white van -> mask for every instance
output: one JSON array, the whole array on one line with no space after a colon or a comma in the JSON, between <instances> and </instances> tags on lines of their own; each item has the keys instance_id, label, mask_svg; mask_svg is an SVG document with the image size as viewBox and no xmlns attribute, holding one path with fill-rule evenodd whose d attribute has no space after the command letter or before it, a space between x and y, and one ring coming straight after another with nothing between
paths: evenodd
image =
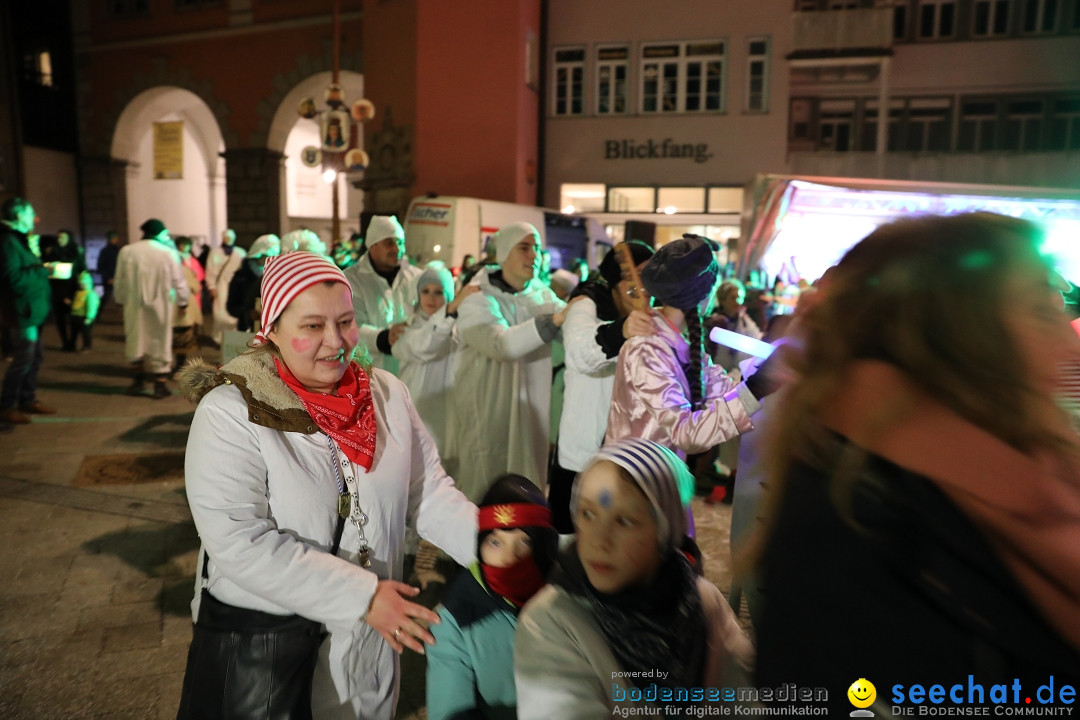
<instances>
[{"instance_id":1,"label":"white van","mask_svg":"<svg viewBox=\"0 0 1080 720\"><path fill-rule=\"evenodd\" d=\"M433 260L441 260L449 267L459 267L466 253L478 260L482 258L485 245L501 227L520 221L529 222L539 230L544 247L552 254L551 269L563 268L577 258L585 258L590 267L595 267L611 243L599 222L584 215L570 215L539 207L466 197L437 196L414 198L409 207L404 223L408 256L419 259L421 265ZM597 244L603 246L597 253Z\"/></svg>"}]
</instances>

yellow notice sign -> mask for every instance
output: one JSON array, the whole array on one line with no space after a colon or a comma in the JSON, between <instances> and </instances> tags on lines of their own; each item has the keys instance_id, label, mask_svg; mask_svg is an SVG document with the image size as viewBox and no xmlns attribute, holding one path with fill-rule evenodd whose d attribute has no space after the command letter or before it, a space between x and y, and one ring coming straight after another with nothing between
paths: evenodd
<instances>
[{"instance_id":1,"label":"yellow notice sign","mask_svg":"<svg viewBox=\"0 0 1080 720\"><path fill-rule=\"evenodd\" d=\"M153 123L154 179L183 179L183 121Z\"/></svg>"}]
</instances>

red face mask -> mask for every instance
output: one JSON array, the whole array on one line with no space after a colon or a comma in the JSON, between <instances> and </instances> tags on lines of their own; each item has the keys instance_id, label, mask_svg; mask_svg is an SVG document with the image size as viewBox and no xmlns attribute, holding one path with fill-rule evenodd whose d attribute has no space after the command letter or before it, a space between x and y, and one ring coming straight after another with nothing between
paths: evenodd
<instances>
[{"instance_id":1,"label":"red face mask","mask_svg":"<svg viewBox=\"0 0 1080 720\"><path fill-rule=\"evenodd\" d=\"M544 577L531 555L522 559L512 566L501 568L497 568L481 563L480 568L488 587L495 593L505 598L518 607L522 606L545 585Z\"/></svg>"}]
</instances>

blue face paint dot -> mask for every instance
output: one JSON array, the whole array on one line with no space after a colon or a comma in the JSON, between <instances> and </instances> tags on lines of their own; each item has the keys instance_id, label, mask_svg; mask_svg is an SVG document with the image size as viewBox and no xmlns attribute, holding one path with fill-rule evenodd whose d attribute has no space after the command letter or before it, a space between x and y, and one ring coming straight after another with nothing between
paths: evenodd
<instances>
[{"instance_id":1,"label":"blue face paint dot","mask_svg":"<svg viewBox=\"0 0 1080 720\"><path fill-rule=\"evenodd\" d=\"M606 509L610 507L612 503L612 499L610 491L605 489L601 491L599 498L599 502L601 506Z\"/></svg>"}]
</instances>

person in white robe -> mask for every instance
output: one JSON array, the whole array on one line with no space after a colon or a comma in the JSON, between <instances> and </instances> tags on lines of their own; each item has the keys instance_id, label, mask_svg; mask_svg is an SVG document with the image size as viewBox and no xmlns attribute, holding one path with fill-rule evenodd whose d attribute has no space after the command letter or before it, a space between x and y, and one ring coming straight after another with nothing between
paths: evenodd
<instances>
[{"instance_id":1,"label":"person in white robe","mask_svg":"<svg viewBox=\"0 0 1080 720\"><path fill-rule=\"evenodd\" d=\"M224 331L236 330L237 320L227 311L227 306L230 282L243 263L246 253L244 249L236 246L236 233L231 229L226 229L221 235L221 245L210 249L205 270L205 282L212 296L213 339L219 344L223 341Z\"/></svg>"},{"instance_id":2,"label":"person in white robe","mask_svg":"<svg viewBox=\"0 0 1080 720\"><path fill-rule=\"evenodd\" d=\"M124 309L125 353L133 374L133 382L126 392L132 395L143 395L147 379L154 378L153 398L160 399L170 396L165 380L173 367L172 336L175 308L188 306L190 294L179 255L165 225L159 219L149 219L140 227L144 235L141 241L124 246L119 253L114 281L114 298Z\"/></svg>"},{"instance_id":3,"label":"person in white robe","mask_svg":"<svg viewBox=\"0 0 1080 720\"><path fill-rule=\"evenodd\" d=\"M505 473L519 473L546 491L552 373L551 344L565 320L567 307L550 288L539 281L541 238L535 227L522 221L503 228L494 236L500 268L484 268L470 281L481 289L461 304L457 324L461 348L451 399L453 418L448 430L449 446L447 461L460 489L474 502L480 500L496 477Z\"/></svg>"},{"instance_id":4,"label":"person in white robe","mask_svg":"<svg viewBox=\"0 0 1080 720\"><path fill-rule=\"evenodd\" d=\"M411 265L405 257L405 235L402 227L394 216L374 216L365 234L366 251L357 263L348 268L345 273L353 292L353 302L361 339L371 353L375 366L393 373L398 374L398 360L393 356L391 338L396 339L404 329L404 323L411 313L417 290L416 285L422 270ZM398 327L392 333L392 326Z\"/></svg>"},{"instance_id":5,"label":"person in white robe","mask_svg":"<svg viewBox=\"0 0 1080 720\"><path fill-rule=\"evenodd\" d=\"M427 268L421 275L417 284L417 300L416 309L408 321L405 329L393 346L393 351L400 364L400 377L408 389L414 405L442 455L446 449L446 431L450 406L449 396L453 383L458 343L454 329L460 304L466 297L480 291L477 286L469 286L455 297L454 280L448 269L440 266Z\"/></svg>"}]
</instances>

